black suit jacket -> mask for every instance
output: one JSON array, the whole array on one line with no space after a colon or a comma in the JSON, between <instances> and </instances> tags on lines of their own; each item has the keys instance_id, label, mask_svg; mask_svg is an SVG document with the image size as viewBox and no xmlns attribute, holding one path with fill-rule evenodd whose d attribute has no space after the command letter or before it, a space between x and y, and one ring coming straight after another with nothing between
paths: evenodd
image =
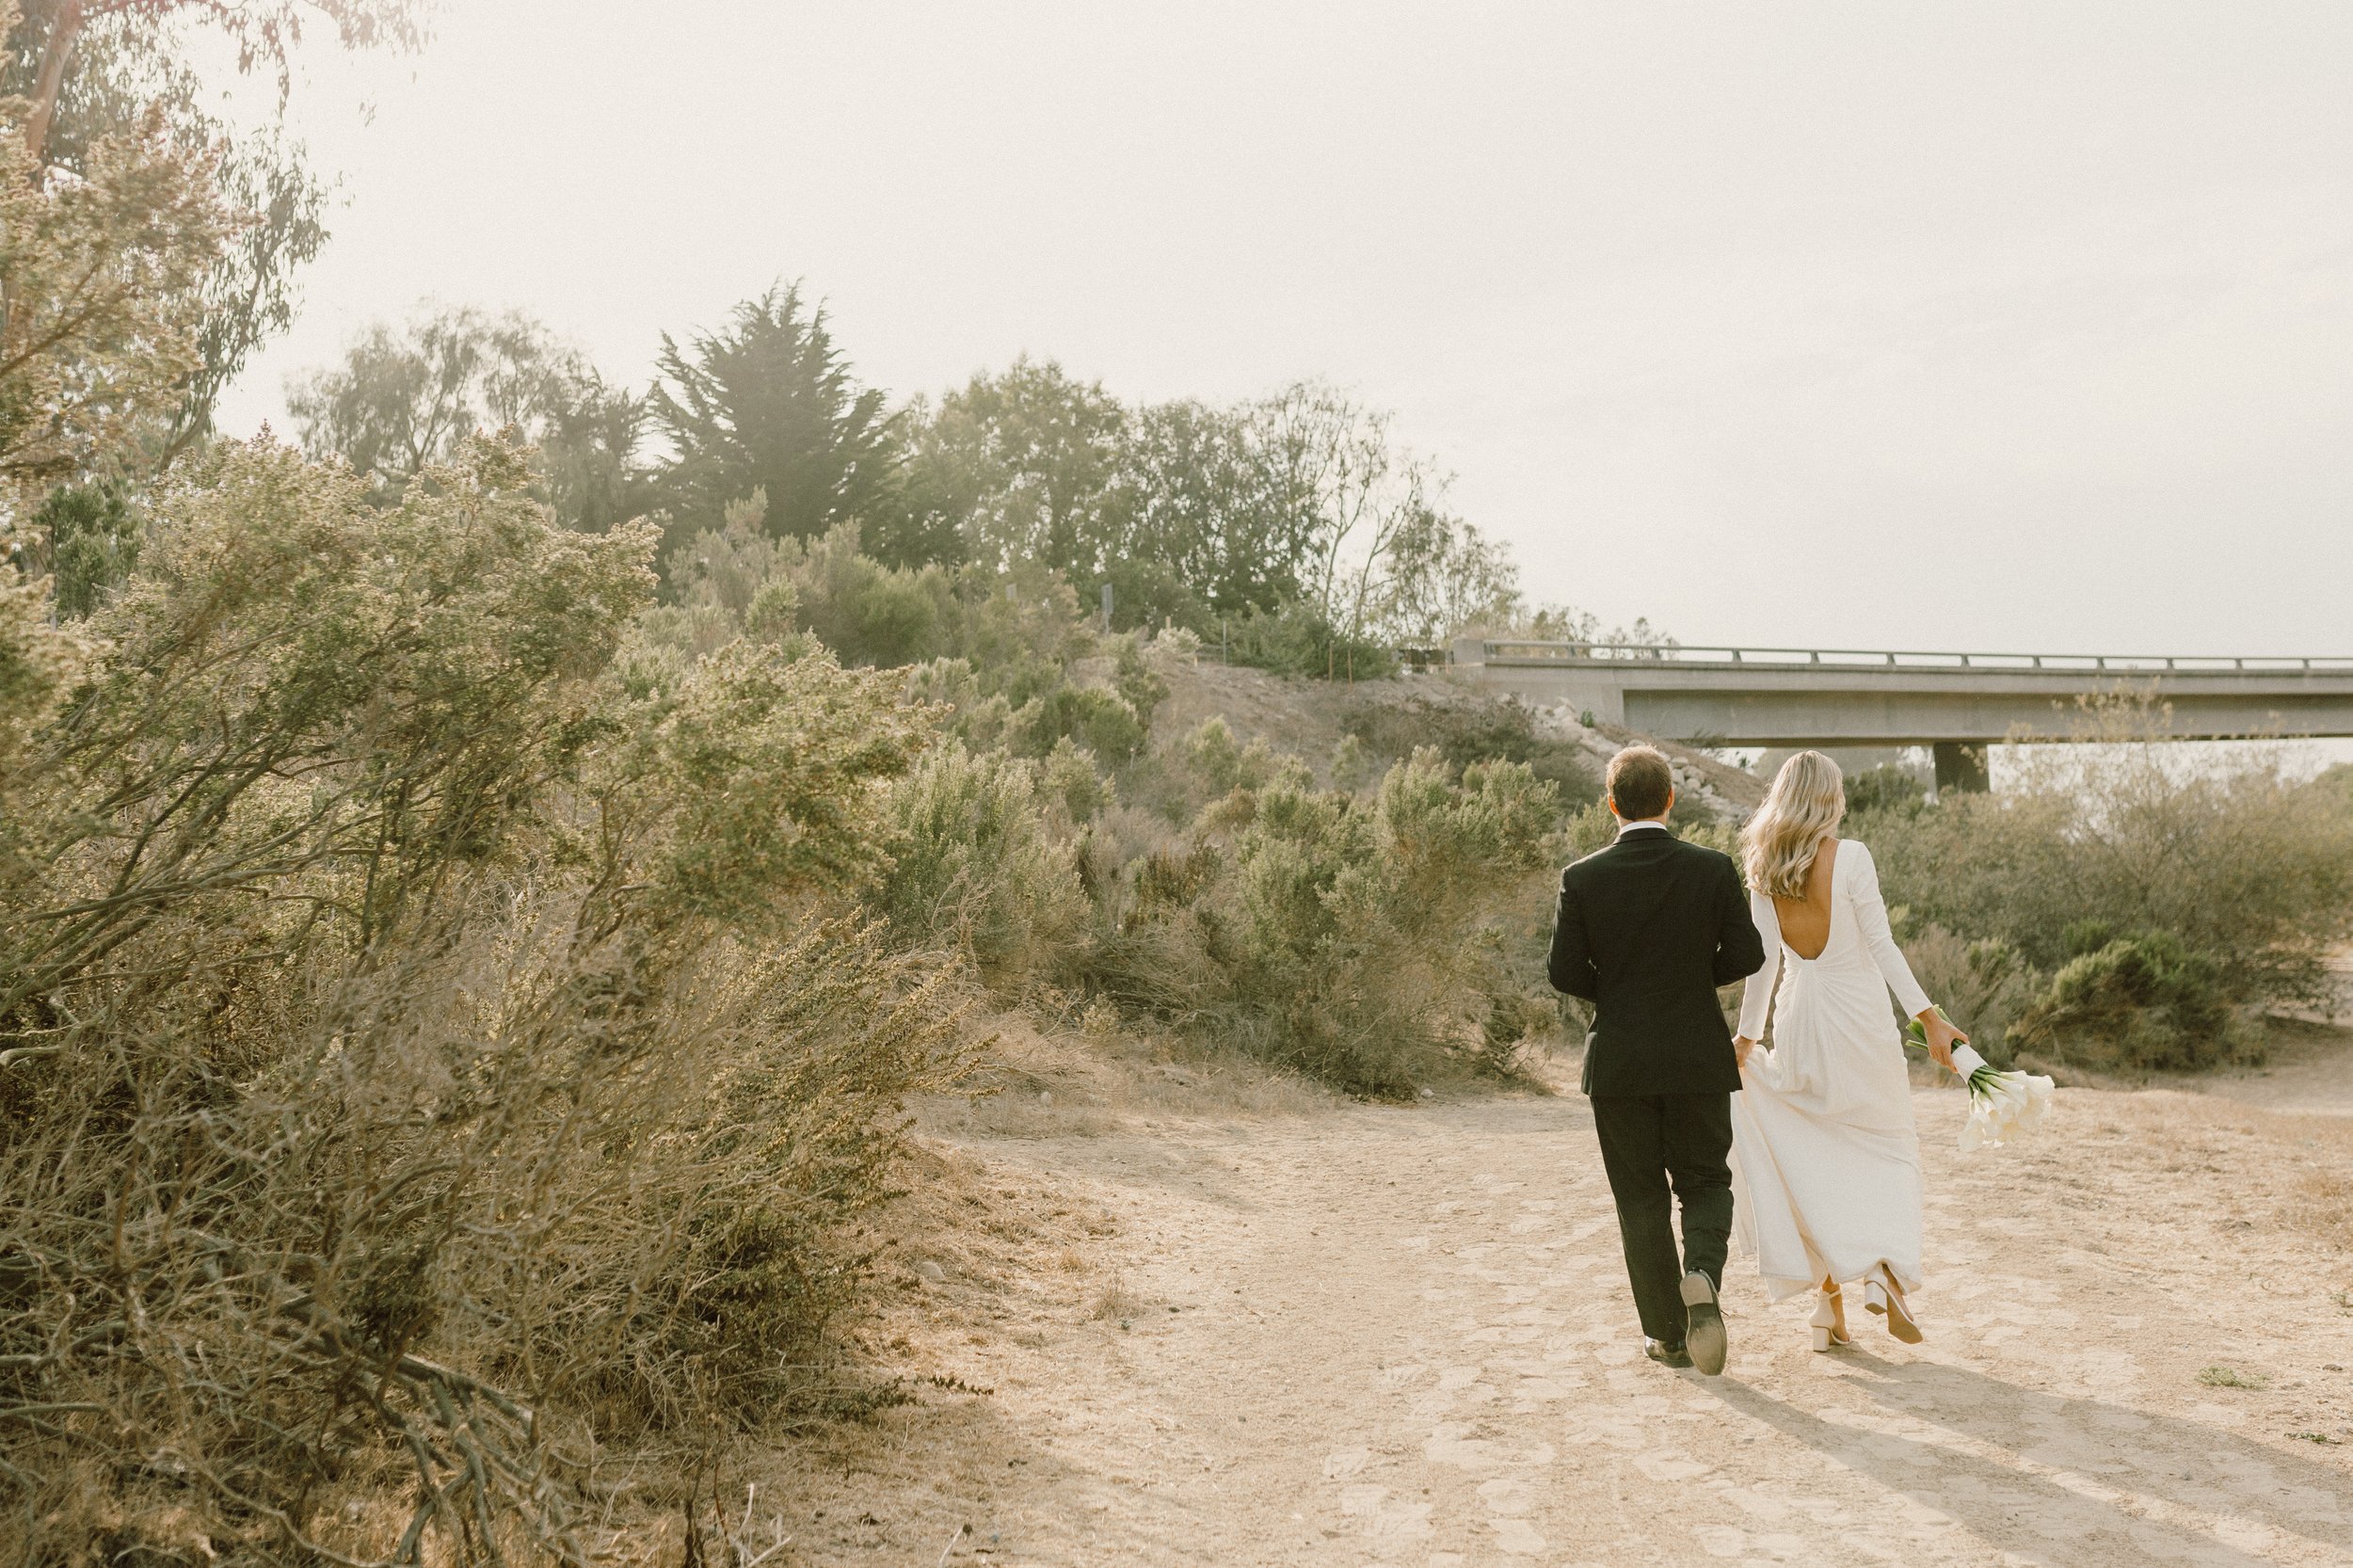
<instances>
[{"instance_id":1,"label":"black suit jacket","mask_svg":"<svg viewBox=\"0 0 2353 1568\"><path fill-rule=\"evenodd\" d=\"M1666 831L1638 830L1564 869L1548 968L1553 986L1595 1005L1582 1086L1588 1095L1619 1096L1730 1092L1741 1087L1737 1060L1717 999L1717 988L1756 972L1764 964L1764 950L1735 863L1720 852L1683 842Z\"/></svg>"}]
</instances>

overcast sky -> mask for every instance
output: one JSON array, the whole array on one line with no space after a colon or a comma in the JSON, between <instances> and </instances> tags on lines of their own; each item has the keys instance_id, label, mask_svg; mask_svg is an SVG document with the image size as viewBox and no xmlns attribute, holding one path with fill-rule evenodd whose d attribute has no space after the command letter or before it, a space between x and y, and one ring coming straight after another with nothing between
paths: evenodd
<instances>
[{"instance_id":1,"label":"overcast sky","mask_svg":"<svg viewBox=\"0 0 2353 1568\"><path fill-rule=\"evenodd\" d=\"M1513 546L1533 596L1663 625L1690 642L2118 652L2353 654L2353 4L777 4L763 0L442 0L436 40L413 60L313 67L299 119L347 194L294 331L258 361L223 409L231 431L279 423L287 373L331 359L360 325L432 299L527 308L628 379L646 376L662 330L703 326L776 279L805 279L862 376L901 393L937 391L1028 351L1132 397L1239 397L1320 376L1397 413L1405 439L1452 470L1457 509Z\"/></svg>"}]
</instances>

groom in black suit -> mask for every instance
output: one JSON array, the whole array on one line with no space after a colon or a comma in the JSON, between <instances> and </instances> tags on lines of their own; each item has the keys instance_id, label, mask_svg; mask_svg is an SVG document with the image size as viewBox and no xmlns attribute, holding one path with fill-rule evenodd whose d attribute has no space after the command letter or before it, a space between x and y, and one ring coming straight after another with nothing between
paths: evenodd
<instances>
[{"instance_id":1,"label":"groom in black suit","mask_svg":"<svg viewBox=\"0 0 2353 1568\"><path fill-rule=\"evenodd\" d=\"M1725 1366L1726 1337L1717 1300L1732 1225L1730 1094L1741 1086L1731 1033L1717 1004L1717 988L1756 972L1765 957L1737 869L1728 856L1679 840L1664 824L1674 799L1673 770L1660 751L1638 744L1620 751L1608 766L1609 805L1621 824L1614 843L1564 870L1548 968L1553 986L1594 1005L1581 1086L1590 1097L1602 1159L1616 1204L1629 1277L1651 1359L1718 1375ZM1683 1252L1678 1261L1670 1192L1681 1208Z\"/></svg>"}]
</instances>

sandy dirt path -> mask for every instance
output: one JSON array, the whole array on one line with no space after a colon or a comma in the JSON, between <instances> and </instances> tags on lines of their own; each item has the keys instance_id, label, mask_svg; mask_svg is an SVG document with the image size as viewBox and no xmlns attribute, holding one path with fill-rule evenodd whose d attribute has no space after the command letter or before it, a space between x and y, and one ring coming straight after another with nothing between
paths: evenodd
<instances>
[{"instance_id":1,"label":"sandy dirt path","mask_svg":"<svg viewBox=\"0 0 2353 1568\"><path fill-rule=\"evenodd\" d=\"M1923 1090L1931 1286L1917 1301L1929 1341L1903 1348L1858 1313L1858 1350L1812 1354L1801 1303L1771 1306L1737 1258L1726 1292L1734 1357L1723 1379L1667 1371L1641 1359L1587 1109L1579 1098L1481 1097L1406 1109L1358 1107L1232 1123L1171 1118L1084 1138L997 1140L973 1146L989 1171L1093 1201L1117 1226L1089 1252L1089 1291L1010 1288L984 1312L936 1300L916 1350L989 1396L937 1399L842 1436L823 1465L769 1495L790 1496L800 1561L859 1562L1611 1568L1680 1564L2144 1565L2353 1564L2353 1256L2322 1241L2315 1193L2353 1158L2353 1122L2275 1113L2197 1094L2062 1091L2057 1136L2032 1148L1957 1155L1958 1095Z\"/></svg>"}]
</instances>

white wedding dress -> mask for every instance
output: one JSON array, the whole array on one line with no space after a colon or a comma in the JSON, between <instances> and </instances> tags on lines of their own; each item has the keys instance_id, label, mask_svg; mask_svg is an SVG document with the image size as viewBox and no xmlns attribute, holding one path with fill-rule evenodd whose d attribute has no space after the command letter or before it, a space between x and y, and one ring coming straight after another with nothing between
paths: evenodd
<instances>
[{"instance_id":1,"label":"white wedding dress","mask_svg":"<svg viewBox=\"0 0 2353 1568\"><path fill-rule=\"evenodd\" d=\"M1876 1274L1881 1266L1907 1293L1921 1284L1923 1192L1917 1141L1900 1027L1887 1004L1891 989L1908 1016L1931 1005L1892 936L1873 859L1861 841L1839 841L1832 866L1830 934L1818 957L1804 959L1784 942L1772 898L1753 892L1752 915L1765 944L1765 965L1747 984L1738 1032L1761 1040L1769 1008L1774 1021L1774 1048L1753 1051L1742 1071L1743 1089L1733 1096L1736 1237L1756 1257L1772 1299Z\"/></svg>"}]
</instances>

